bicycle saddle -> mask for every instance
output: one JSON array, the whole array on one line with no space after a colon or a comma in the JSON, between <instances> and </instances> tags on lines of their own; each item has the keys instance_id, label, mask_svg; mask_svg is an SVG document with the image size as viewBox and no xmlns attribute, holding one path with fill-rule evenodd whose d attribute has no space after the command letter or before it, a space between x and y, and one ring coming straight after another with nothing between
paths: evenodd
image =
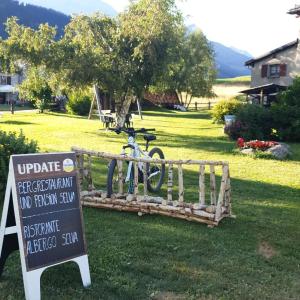
<instances>
[{"instance_id":1,"label":"bicycle saddle","mask_svg":"<svg viewBox=\"0 0 300 300\"><path fill-rule=\"evenodd\" d=\"M156 140L156 136L155 135L147 134L148 135L144 135L144 140L146 140L148 142Z\"/></svg>"}]
</instances>

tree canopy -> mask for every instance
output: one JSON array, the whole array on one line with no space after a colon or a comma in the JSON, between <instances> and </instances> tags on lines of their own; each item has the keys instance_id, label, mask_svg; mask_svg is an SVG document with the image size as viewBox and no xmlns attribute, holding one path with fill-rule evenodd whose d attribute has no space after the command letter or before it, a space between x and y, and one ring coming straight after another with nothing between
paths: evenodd
<instances>
[{"instance_id":1,"label":"tree canopy","mask_svg":"<svg viewBox=\"0 0 300 300\"><path fill-rule=\"evenodd\" d=\"M134 97L142 97L145 90L152 86L162 89L174 89L180 93L185 92L192 96L207 96L211 91L212 79L214 75L213 54L202 31L186 34L182 16L175 4L175 0L141 0L132 1L128 9L115 18L109 17L98 13L91 16L82 15L74 16L66 27L63 35L59 41L55 39L56 29L46 24L41 24L38 29L32 29L23 25L19 25L16 18L9 18L5 26L9 37L5 40L0 40L0 59L2 63L2 67L16 69L16 65L25 64L27 68L42 68L48 75L52 82L67 87L83 87L95 85L115 99L119 108L120 115L126 113L127 108Z\"/></svg>"}]
</instances>

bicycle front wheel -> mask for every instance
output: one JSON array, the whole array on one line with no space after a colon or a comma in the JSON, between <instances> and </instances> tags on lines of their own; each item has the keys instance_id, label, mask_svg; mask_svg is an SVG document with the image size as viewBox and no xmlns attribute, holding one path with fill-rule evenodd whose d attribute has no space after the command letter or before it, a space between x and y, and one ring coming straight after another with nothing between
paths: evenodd
<instances>
[{"instance_id":1,"label":"bicycle front wheel","mask_svg":"<svg viewBox=\"0 0 300 300\"><path fill-rule=\"evenodd\" d=\"M117 159L113 159L110 163L108 168L107 185L107 198L110 198L112 194L117 194L119 191L119 183L121 180L123 188L123 193L133 194L134 190L134 170L132 167L130 173L129 180L125 180L127 175L128 169L128 162L123 161L122 168L122 174L119 174L117 163ZM122 178L119 177L122 176Z\"/></svg>"},{"instance_id":2,"label":"bicycle front wheel","mask_svg":"<svg viewBox=\"0 0 300 300\"><path fill-rule=\"evenodd\" d=\"M148 178L147 187L150 192L154 192L154 193L159 191L163 183L164 178L165 174L165 164L160 164L152 162L151 163L147 163L147 168ZM150 150L149 155L150 157L154 159L156 158L160 159L164 159L164 155L161 149L156 147Z\"/></svg>"}]
</instances>

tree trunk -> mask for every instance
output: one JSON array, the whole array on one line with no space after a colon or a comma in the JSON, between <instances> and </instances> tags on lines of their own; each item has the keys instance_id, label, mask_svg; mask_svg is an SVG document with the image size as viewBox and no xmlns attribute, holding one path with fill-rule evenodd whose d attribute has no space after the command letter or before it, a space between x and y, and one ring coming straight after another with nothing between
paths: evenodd
<instances>
[{"instance_id":1,"label":"tree trunk","mask_svg":"<svg viewBox=\"0 0 300 300\"><path fill-rule=\"evenodd\" d=\"M186 108L188 109L192 101L193 97L191 94L190 99Z\"/></svg>"},{"instance_id":2,"label":"tree trunk","mask_svg":"<svg viewBox=\"0 0 300 300\"><path fill-rule=\"evenodd\" d=\"M176 90L177 95L179 99L180 105L183 105L182 93L180 91Z\"/></svg>"},{"instance_id":3,"label":"tree trunk","mask_svg":"<svg viewBox=\"0 0 300 300\"><path fill-rule=\"evenodd\" d=\"M133 97L130 95L126 95L124 96L123 96L120 104L118 105L117 110L117 127L124 127L124 126L126 119L126 115L127 115L131 104L133 100Z\"/></svg>"}]
</instances>

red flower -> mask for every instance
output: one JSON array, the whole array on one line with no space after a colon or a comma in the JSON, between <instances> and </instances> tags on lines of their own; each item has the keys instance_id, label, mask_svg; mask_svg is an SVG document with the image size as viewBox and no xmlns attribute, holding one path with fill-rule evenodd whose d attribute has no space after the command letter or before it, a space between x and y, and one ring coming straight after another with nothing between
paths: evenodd
<instances>
[{"instance_id":1,"label":"red flower","mask_svg":"<svg viewBox=\"0 0 300 300\"><path fill-rule=\"evenodd\" d=\"M244 141L244 139L240 138L237 140L237 144L239 148L251 148L256 150L260 150L264 151L276 145L278 145L278 143L273 141L264 141L254 140L247 142Z\"/></svg>"},{"instance_id":2,"label":"red flower","mask_svg":"<svg viewBox=\"0 0 300 300\"><path fill-rule=\"evenodd\" d=\"M243 148L245 143L244 144L244 139L242 138L238 138L237 143L237 145L239 148Z\"/></svg>"}]
</instances>

